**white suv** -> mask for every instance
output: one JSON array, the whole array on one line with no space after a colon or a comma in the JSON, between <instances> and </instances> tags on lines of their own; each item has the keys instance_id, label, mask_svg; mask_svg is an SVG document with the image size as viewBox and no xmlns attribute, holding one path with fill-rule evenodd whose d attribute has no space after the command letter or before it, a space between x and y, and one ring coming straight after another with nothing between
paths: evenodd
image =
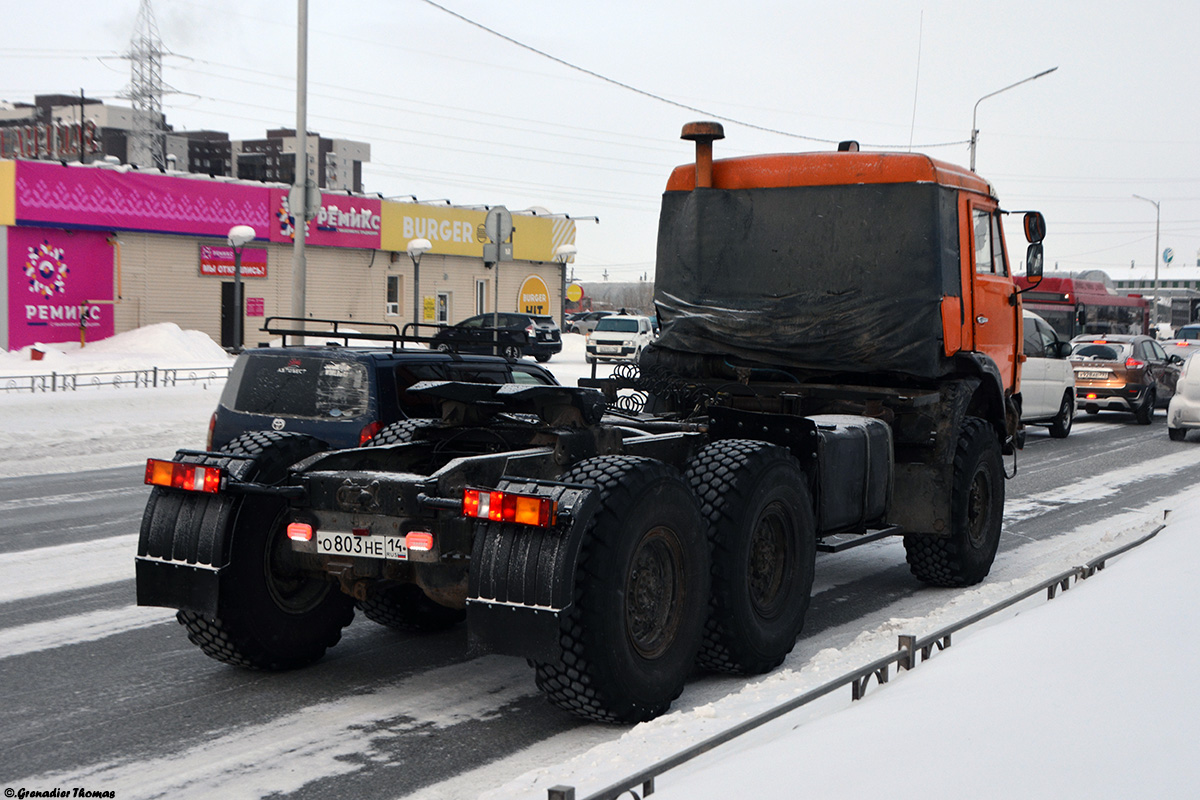
<instances>
[{"instance_id":1,"label":"white suv","mask_svg":"<svg viewBox=\"0 0 1200 800\"><path fill-rule=\"evenodd\" d=\"M1070 343L1059 338L1054 328L1037 314L1024 309L1024 353L1026 357L1021 374L1022 422L1048 425L1050 435L1055 438L1065 438L1070 433L1076 409L1074 368L1067 358L1071 351Z\"/></svg>"},{"instance_id":2,"label":"white suv","mask_svg":"<svg viewBox=\"0 0 1200 800\"><path fill-rule=\"evenodd\" d=\"M586 348L586 359L589 364L607 361L636 361L644 347L652 342L654 338L653 328L649 317L629 315L614 315L602 318L587 339Z\"/></svg>"}]
</instances>

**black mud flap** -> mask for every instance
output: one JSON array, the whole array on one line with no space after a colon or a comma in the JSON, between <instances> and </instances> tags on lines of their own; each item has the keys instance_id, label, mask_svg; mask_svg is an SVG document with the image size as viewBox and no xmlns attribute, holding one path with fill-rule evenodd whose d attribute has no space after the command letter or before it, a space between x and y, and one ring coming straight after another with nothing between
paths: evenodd
<instances>
[{"instance_id":1,"label":"black mud flap","mask_svg":"<svg viewBox=\"0 0 1200 800\"><path fill-rule=\"evenodd\" d=\"M139 557L136 560L136 576L137 606L161 606L196 612L210 618L217 617L218 593L221 569L205 565L191 565Z\"/></svg>"},{"instance_id":2,"label":"black mud flap","mask_svg":"<svg viewBox=\"0 0 1200 800\"><path fill-rule=\"evenodd\" d=\"M467 620L471 649L548 661L559 657L559 618L572 604L576 564L583 532L598 502L590 488L540 481L505 479L496 488L502 491L540 495L557 499L560 523L550 528L494 522L481 523L476 531L471 564Z\"/></svg>"}]
</instances>

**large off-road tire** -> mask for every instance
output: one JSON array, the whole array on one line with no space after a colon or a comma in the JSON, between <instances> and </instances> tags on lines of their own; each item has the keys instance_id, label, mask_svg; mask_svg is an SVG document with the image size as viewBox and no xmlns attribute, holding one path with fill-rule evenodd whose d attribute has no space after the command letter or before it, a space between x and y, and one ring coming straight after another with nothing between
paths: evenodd
<instances>
[{"instance_id":1,"label":"large off-road tire","mask_svg":"<svg viewBox=\"0 0 1200 800\"><path fill-rule=\"evenodd\" d=\"M911 534L904 537L907 560L912 574L926 583L946 587L962 587L977 584L987 576L997 551L1001 532L1004 501L1004 475L999 442L992 428L981 418L968 417L963 420L955 452L951 506L950 531L948 535Z\"/></svg>"},{"instance_id":2,"label":"large off-road tire","mask_svg":"<svg viewBox=\"0 0 1200 800\"><path fill-rule=\"evenodd\" d=\"M536 664L536 683L552 703L581 717L604 722L638 722L661 715L681 692L701 644L709 591L709 558L698 503L677 470L656 460L630 456L601 456L582 461L563 476L564 482L594 486L601 503L584 530L576 571L573 604L561 620L560 656L552 662Z\"/></svg>"},{"instance_id":3,"label":"large off-road tire","mask_svg":"<svg viewBox=\"0 0 1200 800\"><path fill-rule=\"evenodd\" d=\"M371 593L366 600L356 602L356 606L369 620L398 630L426 632L442 630L452 627L465 619L465 611L446 607L431 601L417 585L404 584Z\"/></svg>"},{"instance_id":4,"label":"large off-road tire","mask_svg":"<svg viewBox=\"0 0 1200 800\"><path fill-rule=\"evenodd\" d=\"M705 447L690 464L686 478L700 501L710 547L712 585L708 619L698 665L717 671L737 673L761 673L777 667L792 649L803 625L810 598L815 566L815 522L806 477L797 461L787 449L760 441L722 440Z\"/></svg>"},{"instance_id":5,"label":"large off-road tire","mask_svg":"<svg viewBox=\"0 0 1200 800\"><path fill-rule=\"evenodd\" d=\"M1136 422L1141 425L1151 425L1155 409L1156 397L1155 390L1149 389L1143 401L1135 411L1134 414Z\"/></svg>"},{"instance_id":6,"label":"large off-road tire","mask_svg":"<svg viewBox=\"0 0 1200 800\"><path fill-rule=\"evenodd\" d=\"M1066 438L1072 429L1075 412L1075 400L1074 393L1068 389L1065 393L1058 413L1049 425L1049 433L1052 438Z\"/></svg>"},{"instance_id":7,"label":"large off-road tire","mask_svg":"<svg viewBox=\"0 0 1200 800\"><path fill-rule=\"evenodd\" d=\"M326 650L339 641L342 629L353 620L353 601L329 581L304 575L296 568L285 529L287 506L285 500L267 495L245 495L235 513L229 563L222 576L220 586L219 618L208 618L192 611L178 611L177 620L187 629L189 640L212 658L230 664L257 669L280 670L304 666L321 658ZM287 432L259 431L240 435L222 448L225 453L254 456L253 470L245 478L261 483L274 484L286 477L288 466L327 448L310 436Z\"/></svg>"},{"instance_id":8,"label":"large off-road tire","mask_svg":"<svg viewBox=\"0 0 1200 800\"><path fill-rule=\"evenodd\" d=\"M439 419L427 418L411 418L401 420L391 423L383 428L373 437L365 443L365 447L376 447L420 441L425 438L424 432L432 428L440 427L442 423Z\"/></svg>"}]
</instances>

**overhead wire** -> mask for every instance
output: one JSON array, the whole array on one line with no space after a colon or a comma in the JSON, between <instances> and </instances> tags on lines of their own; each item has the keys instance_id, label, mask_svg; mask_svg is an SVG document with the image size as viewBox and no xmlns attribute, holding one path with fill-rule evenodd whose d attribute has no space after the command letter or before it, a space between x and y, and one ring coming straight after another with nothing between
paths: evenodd
<instances>
[{"instance_id":1,"label":"overhead wire","mask_svg":"<svg viewBox=\"0 0 1200 800\"><path fill-rule=\"evenodd\" d=\"M656 101L718 120L750 129L777 135L825 144L837 144L838 140L815 137L756 124L680 102L615 79L555 56L498 31L431 0L421 1L471 26L567 68ZM922 149L969 144L969 139L951 142L899 145L863 143L866 147L886 149L893 148L916 147Z\"/></svg>"}]
</instances>

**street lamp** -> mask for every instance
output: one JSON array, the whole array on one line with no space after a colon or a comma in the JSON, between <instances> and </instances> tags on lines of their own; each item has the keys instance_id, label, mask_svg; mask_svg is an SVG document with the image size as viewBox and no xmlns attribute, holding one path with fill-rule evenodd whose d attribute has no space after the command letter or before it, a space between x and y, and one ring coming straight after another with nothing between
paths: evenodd
<instances>
[{"instance_id":1,"label":"street lamp","mask_svg":"<svg viewBox=\"0 0 1200 800\"><path fill-rule=\"evenodd\" d=\"M432 248L430 240L423 238L409 240L407 247L407 253L412 261L414 268L413 281L414 307L414 324L419 325L421 321L421 316L420 312L421 304L419 288L419 266L422 255ZM420 336L418 327L416 335Z\"/></svg>"},{"instance_id":2,"label":"street lamp","mask_svg":"<svg viewBox=\"0 0 1200 800\"><path fill-rule=\"evenodd\" d=\"M1160 223L1160 202L1135 194L1134 198L1143 200L1152 204L1156 209L1156 230L1154 256L1153 308L1153 322L1157 326L1159 319L1158 300L1159 302L1159 245Z\"/></svg>"},{"instance_id":3,"label":"street lamp","mask_svg":"<svg viewBox=\"0 0 1200 800\"><path fill-rule=\"evenodd\" d=\"M561 266L561 295L560 313L561 317L560 324L563 330L566 331L565 307L567 299L567 263L572 260L577 253L577 249L575 245L571 244L565 244L558 247L555 251L555 260L559 262Z\"/></svg>"},{"instance_id":4,"label":"street lamp","mask_svg":"<svg viewBox=\"0 0 1200 800\"><path fill-rule=\"evenodd\" d=\"M235 353L241 351L243 343L242 325L244 313L244 304L242 296L241 267L241 258L245 246L256 238L256 233L253 227L246 225L236 225L229 230L227 238L228 244L233 248L234 256L234 300L235 312L233 316L233 347Z\"/></svg>"},{"instance_id":5,"label":"street lamp","mask_svg":"<svg viewBox=\"0 0 1200 800\"><path fill-rule=\"evenodd\" d=\"M975 172L975 158L978 130L976 126L976 116L979 103L986 99L1025 83L1047 75L1057 70L1057 66L1041 72L983 96L976 103L974 107L972 121L972 127L970 141L970 171Z\"/></svg>"}]
</instances>

